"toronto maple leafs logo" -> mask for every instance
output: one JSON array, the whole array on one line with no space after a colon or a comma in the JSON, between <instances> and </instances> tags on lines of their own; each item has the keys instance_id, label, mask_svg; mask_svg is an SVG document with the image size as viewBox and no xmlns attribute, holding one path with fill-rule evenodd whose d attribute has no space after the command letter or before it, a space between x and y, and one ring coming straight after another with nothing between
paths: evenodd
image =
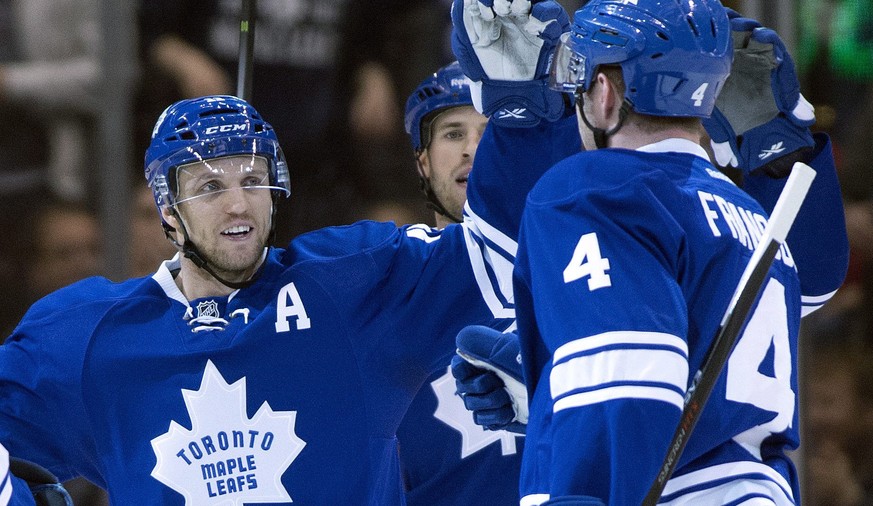
<instances>
[{"instance_id":1,"label":"toronto maple leafs logo","mask_svg":"<svg viewBox=\"0 0 873 506\"><path fill-rule=\"evenodd\" d=\"M168 432L150 441L158 462L150 475L184 496L186 506L240 506L244 504L292 502L292 498L281 482L281 477L302 450L306 443L295 434L296 411L274 412L266 401L250 420L247 416L245 377L229 385L212 362L208 360L199 390L181 390L191 421L191 430L186 429L175 421L171 421Z\"/></svg>"},{"instance_id":2,"label":"toronto maple leafs logo","mask_svg":"<svg viewBox=\"0 0 873 506\"><path fill-rule=\"evenodd\" d=\"M495 442L501 442L501 455L512 455L517 454L516 437L521 437L525 435L502 430L495 431L487 430L475 423L472 412L466 409L461 398L457 395L455 381L449 368L446 373L430 383L438 400L438 405L434 415L439 420L461 433L462 438L461 459L465 458Z\"/></svg>"},{"instance_id":3,"label":"toronto maple leafs logo","mask_svg":"<svg viewBox=\"0 0 873 506\"><path fill-rule=\"evenodd\" d=\"M198 317L202 317L206 316L218 318L220 316L217 302L213 300L198 302L197 306Z\"/></svg>"}]
</instances>

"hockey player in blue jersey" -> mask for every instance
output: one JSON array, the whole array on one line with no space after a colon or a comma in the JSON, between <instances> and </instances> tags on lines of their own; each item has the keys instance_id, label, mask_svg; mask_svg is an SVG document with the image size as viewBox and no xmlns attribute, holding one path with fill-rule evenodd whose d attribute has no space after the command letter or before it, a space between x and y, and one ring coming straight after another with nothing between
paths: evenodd
<instances>
[{"instance_id":1,"label":"hockey player in blue jersey","mask_svg":"<svg viewBox=\"0 0 873 506\"><path fill-rule=\"evenodd\" d=\"M679 418L691 374L698 369L793 161L803 158L819 173L787 243L771 270L765 287L662 497L663 504L796 504L800 499L797 474L787 452L798 447L797 344L800 318L825 302L841 284L847 265L845 226L828 140L807 131L815 116L799 92L790 58L773 32L725 10L717 1L640 1L592 0L575 13L573 26L554 55L553 86L574 96L586 151L570 157L548 171L527 197L514 274L521 365L515 363L508 336L480 327L469 327L457 337L460 351L484 369L457 358L452 365L461 393L481 424L497 427L528 421L521 485L522 504L640 504L658 473ZM489 57L470 35L489 24L471 3L456 0L454 21L464 49L458 57L466 71ZM743 169L743 191L714 167L700 144L701 119L713 141L717 161ZM530 402L503 389L524 380ZM736 78L726 84L734 53ZM525 147L551 141L531 136ZM504 158L503 163L523 164L528 158Z\"/></svg>"},{"instance_id":2,"label":"hockey player in blue jersey","mask_svg":"<svg viewBox=\"0 0 873 506\"><path fill-rule=\"evenodd\" d=\"M277 199L286 197L292 163L286 163L271 127L251 105L233 96L209 96L174 103L158 118L145 159L145 175L155 195L160 219L181 254L163 263L152 276L116 283L93 277L55 292L35 303L0 349L0 441L14 454L40 464L63 480L81 475L107 489L112 504L216 505L221 504L384 505L403 504L403 492L395 433L411 399L430 375L446 369L455 335L466 324L492 325L512 314L511 298L494 281L493 270L507 265L506 258L491 258L475 224L479 216L501 225L499 232L515 238L525 194L547 167L567 154L548 149L535 154L540 162L509 178L484 171L468 180L468 193L475 198L464 224L437 229L369 222L317 231L295 239L287 248L267 248ZM542 34L522 43L542 69L568 20L543 1L523 14ZM527 127L552 132L555 126L528 114L518 129L494 127L490 142L515 141Z\"/></svg>"},{"instance_id":3,"label":"hockey player in blue jersey","mask_svg":"<svg viewBox=\"0 0 873 506\"><path fill-rule=\"evenodd\" d=\"M398 430L398 437L407 504L411 506L448 506L477 503L485 496L493 506L518 504L518 484L524 435L505 431L489 431L475 424L472 416L456 393L454 380L449 371L447 362L444 369L428 379L411 404ZM444 67L422 81L406 102L405 126L415 152L422 189L434 214L438 229L461 222L466 195L466 187L476 151L488 119L473 108L469 82L456 62ZM495 321L501 331L514 323L513 317ZM446 352L454 352L453 344Z\"/></svg>"},{"instance_id":4,"label":"hockey player in blue jersey","mask_svg":"<svg viewBox=\"0 0 873 506\"><path fill-rule=\"evenodd\" d=\"M474 108L470 90L470 81L462 72L457 62L452 62L424 79L407 99L403 123L412 143L421 189L433 211L437 228L442 228L451 223L461 223L466 194L467 179L472 168L475 153L488 119Z\"/></svg>"}]
</instances>

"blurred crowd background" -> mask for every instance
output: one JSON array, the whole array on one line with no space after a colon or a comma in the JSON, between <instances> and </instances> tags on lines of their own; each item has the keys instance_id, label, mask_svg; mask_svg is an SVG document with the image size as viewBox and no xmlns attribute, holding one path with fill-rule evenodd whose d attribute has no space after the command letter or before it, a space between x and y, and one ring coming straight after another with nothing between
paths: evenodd
<instances>
[{"instance_id":1,"label":"blurred crowd background","mask_svg":"<svg viewBox=\"0 0 873 506\"><path fill-rule=\"evenodd\" d=\"M32 302L53 290L92 274L116 280L150 274L175 251L165 238L142 173L142 160L154 122L165 107L177 99L216 93L236 94L241 0L0 0L0 152L6 161L0 168L0 224L7 238L0 243L0 327L7 336ZM279 213L278 245L307 230L364 219L431 224L433 217L419 191L412 149L402 126L405 99L425 76L453 60L450 45L450 0L258 0L252 102L277 131L291 170L292 196ZM868 151L873 142L873 0L735 0L724 4L779 31L796 60L805 96L816 106L816 130L831 134L843 188L851 249L850 273L843 287L826 307L804 320L801 347L801 428L806 439L796 454L807 505L873 505L873 158ZM83 481L69 484L79 506L106 504L104 495ZM559 0L572 13L583 0Z\"/></svg>"}]
</instances>

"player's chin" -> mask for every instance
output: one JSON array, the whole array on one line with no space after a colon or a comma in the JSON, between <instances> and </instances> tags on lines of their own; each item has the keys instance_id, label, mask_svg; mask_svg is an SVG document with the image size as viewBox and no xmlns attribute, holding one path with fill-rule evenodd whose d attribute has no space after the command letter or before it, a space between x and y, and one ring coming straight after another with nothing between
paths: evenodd
<instances>
[{"instance_id":1,"label":"player's chin","mask_svg":"<svg viewBox=\"0 0 873 506\"><path fill-rule=\"evenodd\" d=\"M260 258L264 249L267 245L266 238L252 236L248 238L242 239L238 237L223 242L220 246L220 254L226 261L234 266L241 268L246 268L247 266L257 262Z\"/></svg>"},{"instance_id":2,"label":"player's chin","mask_svg":"<svg viewBox=\"0 0 873 506\"><path fill-rule=\"evenodd\" d=\"M218 257L215 263L218 270L227 273L239 274L251 271L255 268L260 260L262 248L256 251L252 250L228 252L225 252Z\"/></svg>"}]
</instances>

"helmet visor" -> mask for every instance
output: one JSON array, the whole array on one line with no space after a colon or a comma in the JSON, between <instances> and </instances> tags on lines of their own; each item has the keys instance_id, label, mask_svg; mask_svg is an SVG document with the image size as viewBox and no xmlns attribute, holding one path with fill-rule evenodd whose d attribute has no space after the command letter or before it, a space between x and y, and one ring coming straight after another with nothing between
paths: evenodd
<instances>
[{"instance_id":1,"label":"helmet visor","mask_svg":"<svg viewBox=\"0 0 873 506\"><path fill-rule=\"evenodd\" d=\"M584 92L587 88L587 83L585 83L586 67L586 60L585 56L574 50L570 42L571 31L562 35L559 43L556 48L554 56L551 64L549 76L549 87L553 90L568 93L575 93L579 88Z\"/></svg>"},{"instance_id":2,"label":"helmet visor","mask_svg":"<svg viewBox=\"0 0 873 506\"><path fill-rule=\"evenodd\" d=\"M150 183L156 195L156 200L159 207L178 204L180 199L187 199L194 195L179 195L178 174L173 182L177 183L171 191L168 178L174 173L187 166L196 166L211 167L217 171L223 164L214 161L227 158L248 159L249 168L256 166L254 159L260 159L268 178L255 186L266 187L282 192L286 197L290 192L289 177L287 165L281 149L276 141L253 137L229 137L221 139L212 139L187 146L161 159L154 161L148 169L154 176Z\"/></svg>"},{"instance_id":3,"label":"helmet visor","mask_svg":"<svg viewBox=\"0 0 873 506\"><path fill-rule=\"evenodd\" d=\"M271 184L269 162L265 157L257 155L231 155L187 164L178 167L176 171L176 199L174 205L185 203L210 203L220 198L226 193L234 191L284 191L284 189Z\"/></svg>"}]
</instances>

